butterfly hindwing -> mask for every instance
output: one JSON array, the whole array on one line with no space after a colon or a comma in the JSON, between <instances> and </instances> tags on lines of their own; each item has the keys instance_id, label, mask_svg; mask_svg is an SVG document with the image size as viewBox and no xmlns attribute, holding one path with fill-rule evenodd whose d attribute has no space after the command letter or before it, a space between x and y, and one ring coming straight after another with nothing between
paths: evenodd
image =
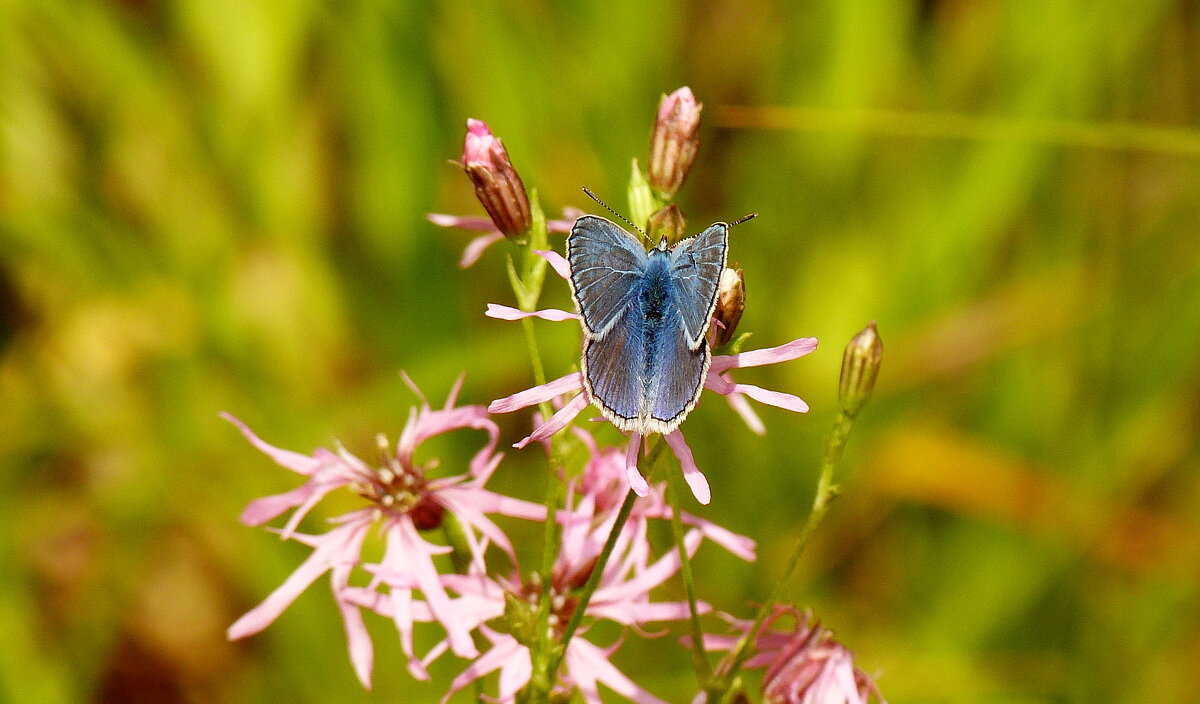
<instances>
[{"instance_id":1,"label":"butterfly hindwing","mask_svg":"<svg viewBox=\"0 0 1200 704\"><path fill-rule=\"evenodd\" d=\"M726 258L728 227L725 223L715 223L698 235L680 242L671 253L671 263L670 268L674 306L678 310L688 348L695 350L701 346L716 304L716 296L722 271L725 265Z\"/></svg>"},{"instance_id":2,"label":"butterfly hindwing","mask_svg":"<svg viewBox=\"0 0 1200 704\"><path fill-rule=\"evenodd\" d=\"M589 395L609 420L622 430L640 430L639 421L645 397L646 350L644 318L640 306L635 302L625 308L608 334L600 338L584 336L582 363L584 380Z\"/></svg>"},{"instance_id":3,"label":"butterfly hindwing","mask_svg":"<svg viewBox=\"0 0 1200 704\"><path fill-rule=\"evenodd\" d=\"M674 430L695 404L701 392L710 357L707 342L701 338L699 347L691 348L686 338L683 316L673 307L662 319L662 332L654 338L653 348L647 351L650 361L648 372L649 382L644 403L647 429L657 432L668 433Z\"/></svg>"},{"instance_id":4,"label":"butterfly hindwing","mask_svg":"<svg viewBox=\"0 0 1200 704\"><path fill-rule=\"evenodd\" d=\"M572 290L587 334L594 338L605 337L629 307L637 295L645 274L647 263L647 254L641 243L617 225L604 218L589 215L578 218L567 241L567 257L570 265Z\"/></svg>"}]
</instances>

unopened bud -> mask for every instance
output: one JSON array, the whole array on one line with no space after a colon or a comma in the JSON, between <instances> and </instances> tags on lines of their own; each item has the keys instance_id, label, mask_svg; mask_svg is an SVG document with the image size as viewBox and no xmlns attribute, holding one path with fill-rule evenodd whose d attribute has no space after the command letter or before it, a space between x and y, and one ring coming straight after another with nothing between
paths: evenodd
<instances>
[{"instance_id":1,"label":"unopened bud","mask_svg":"<svg viewBox=\"0 0 1200 704\"><path fill-rule=\"evenodd\" d=\"M526 241L532 221L529 199L522 182L499 138L495 137L484 122L468 118L464 148L461 164L474 186L476 195L499 231L510 239L522 244Z\"/></svg>"},{"instance_id":2,"label":"unopened bud","mask_svg":"<svg viewBox=\"0 0 1200 704\"><path fill-rule=\"evenodd\" d=\"M861 408L871 396L882 360L883 346L873 321L861 331L847 344L844 353L839 384L839 402L845 412L851 416L856 415Z\"/></svg>"},{"instance_id":3,"label":"unopened bud","mask_svg":"<svg viewBox=\"0 0 1200 704\"><path fill-rule=\"evenodd\" d=\"M699 124L702 105L697 103L690 89L685 86L662 98L658 110L656 122L652 133L648 166L648 181L663 199L671 199L686 179L696 155L699 143Z\"/></svg>"},{"instance_id":4,"label":"unopened bud","mask_svg":"<svg viewBox=\"0 0 1200 704\"><path fill-rule=\"evenodd\" d=\"M656 244L661 238L666 237L669 246L673 246L677 242L685 237L686 231L686 223L677 205L672 203L654 212L649 218L647 224L647 233L652 244Z\"/></svg>"},{"instance_id":5,"label":"unopened bud","mask_svg":"<svg viewBox=\"0 0 1200 704\"><path fill-rule=\"evenodd\" d=\"M745 307L745 300L746 294L743 273L740 268L732 268L726 267L722 272L719 283L716 306L714 313L715 318L713 343L715 347L720 347L729 343L733 337Z\"/></svg>"},{"instance_id":6,"label":"unopened bud","mask_svg":"<svg viewBox=\"0 0 1200 704\"><path fill-rule=\"evenodd\" d=\"M505 606L504 613L510 633L520 644L532 647L537 642L536 633L537 618L533 608L529 603L511 592L505 591L504 596Z\"/></svg>"}]
</instances>

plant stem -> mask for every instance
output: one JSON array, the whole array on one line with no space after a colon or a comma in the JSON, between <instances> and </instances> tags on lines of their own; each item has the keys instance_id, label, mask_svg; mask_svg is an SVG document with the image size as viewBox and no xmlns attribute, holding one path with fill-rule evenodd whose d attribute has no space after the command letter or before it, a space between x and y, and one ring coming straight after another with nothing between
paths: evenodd
<instances>
[{"instance_id":1,"label":"plant stem","mask_svg":"<svg viewBox=\"0 0 1200 704\"><path fill-rule=\"evenodd\" d=\"M598 586L621 532L628 520L637 497L631 489L627 493L610 530L609 534L587 581L578 594L577 601L572 614L563 632L560 646L553 655L545 671L544 681L552 684L571 640L581 624L592 596ZM647 459L647 466L652 470L662 454L665 443L660 442L651 451ZM532 697L530 701L541 701Z\"/></svg>"},{"instance_id":2,"label":"plant stem","mask_svg":"<svg viewBox=\"0 0 1200 704\"><path fill-rule=\"evenodd\" d=\"M709 700L730 704L736 691L730 685L751 653L750 646L754 643L763 624L780 595L783 587L793 573L812 534L823 519L832 500L838 496L840 490L833 482L833 473L843 454L854 417L841 409L825 442L825 452L812 509L798 537L792 553L786 564L785 570L758 611L751 627L739 641L727 661L731 664L709 691Z\"/></svg>"},{"instance_id":3,"label":"plant stem","mask_svg":"<svg viewBox=\"0 0 1200 704\"><path fill-rule=\"evenodd\" d=\"M680 513L683 493L681 487L682 467L674 471L668 471L668 502L671 507L671 523L674 542L681 559L681 572L689 607L693 646L692 651L693 666L696 672L698 681L702 684L708 682L712 674L711 666L703 644L703 633L699 617L694 576L691 560L685 545L685 535Z\"/></svg>"}]
</instances>

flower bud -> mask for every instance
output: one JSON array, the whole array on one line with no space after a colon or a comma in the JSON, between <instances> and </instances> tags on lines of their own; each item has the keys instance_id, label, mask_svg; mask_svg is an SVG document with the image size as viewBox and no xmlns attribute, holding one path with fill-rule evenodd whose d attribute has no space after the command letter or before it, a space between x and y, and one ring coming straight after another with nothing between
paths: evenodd
<instances>
[{"instance_id":1,"label":"flower bud","mask_svg":"<svg viewBox=\"0 0 1200 704\"><path fill-rule=\"evenodd\" d=\"M476 195L499 231L510 239L522 244L526 241L532 220L529 199L523 184L499 138L495 137L484 122L468 118L464 148L461 164L474 186Z\"/></svg>"},{"instance_id":2,"label":"flower bud","mask_svg":"<svg viewBox=\"0 0 1200 704\"><path fill-rule=\"evenodd\" d=\"M740 268L732 268L726 267L722 272L719 283L716 307L714 313L715 318L713 343L714 347L720 347L729 343L733 337L745 307L745 289L743 273Z\"/></svg>"},{"instance_id":3,"label":"flower bud","mask_svg":"<svg viewBox=\"0 0 1200 704\"><path fill-rule=\"evenodd\" d=\"M671 199L685 180L695 158L699 143L699 124L702 105L697 103L690 89L685 86L662 98L658 110L656 122L652 133L648 166L648 180L662 198Z\"/></svg>"},{"instance_id":4,"label":"flower bud","mask_svg":"<svg viewBox=\"0 0 1200 704\"><path fill-rule=\"evenodd\" d=\"M855 416L871 395L875 384L881 362L883 350L882 343L873 320L869 325L857 334L846 346L843 358L839 384L839 401L844 411L851 416Z\"/></svg>"},{"instance_id":5,"label":"flower bud","mask_svg":"<svg viewBox=\"0 0 1200 704\"><path fill-rule=\"evenodd\" d=\"M670 247L686 236L686 223L677 205L672 203L654 212L649 218L647 224L647 233L651 244L655 244L665 236Z\"/></svg>"}]
</instances>

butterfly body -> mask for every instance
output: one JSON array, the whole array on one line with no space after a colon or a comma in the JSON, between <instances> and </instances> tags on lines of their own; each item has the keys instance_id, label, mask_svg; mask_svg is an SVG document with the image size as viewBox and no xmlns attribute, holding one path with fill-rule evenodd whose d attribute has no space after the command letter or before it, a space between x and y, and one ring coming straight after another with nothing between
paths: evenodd
<instances>
[{"instance_id":1,"label":"butterfly body","mask_svg":"<svg viewBox=\"0 0 1200 704\"><path fill-rule=\"evenodd\" d=\"M582 366L585 389L602 413L619 428L626 431L669 433L676 429L698 400L711 355L705 337L715 304L717 287L725 262L728 226L720 222L668 249L664 240L648 253L638 239L610 221L591 215L578 218L567 241L572 289L581 318L584 336Z\"/></svg>"}]
</instances>

